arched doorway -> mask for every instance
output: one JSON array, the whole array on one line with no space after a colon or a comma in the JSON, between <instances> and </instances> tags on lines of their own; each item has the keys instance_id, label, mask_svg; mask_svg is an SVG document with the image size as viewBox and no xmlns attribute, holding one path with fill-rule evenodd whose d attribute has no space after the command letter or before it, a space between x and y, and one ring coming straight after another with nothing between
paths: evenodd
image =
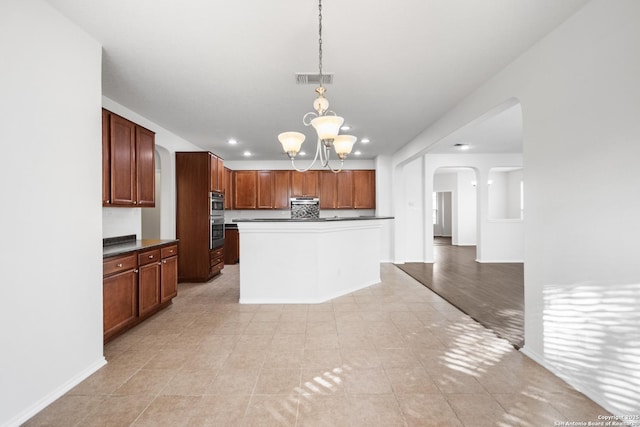
<instances>
[{"instance_id":1,"label":"arched doorway","mask_svg":"<svg viewBox=\"0 0 640 427\"><path fill-rule=\"evenodd\" d=\"M155 160L155 207L145 208L141 209L142 239L161 239L161 217L162 195L162 186L161 159L157 147L154 154Z\"/></svg>"}]
</instances>

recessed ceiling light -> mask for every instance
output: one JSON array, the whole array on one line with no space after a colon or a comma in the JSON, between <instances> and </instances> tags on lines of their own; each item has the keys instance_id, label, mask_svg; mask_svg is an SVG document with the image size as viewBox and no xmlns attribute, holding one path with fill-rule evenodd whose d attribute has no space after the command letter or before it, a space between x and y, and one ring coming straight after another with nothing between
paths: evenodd
<instances>
[{"instance_id":1,"label":"recessed ceiling light","mask_svg":"<svg viewBox=\"0 0 640 427\"><path fill-rule=\"evenodd\" d=\"M237 140L235 139L229 139L228 142L228 144L232 145L236 145L237 144Z\"/></svg>"},{"instance_id":2,"label":"recessed ceiling light","mask_svg":"<svg viewBox=\"0 0 640 427\"><path fill-rule=\"evenodd\" d=\"M347 131L351 129L351 126L347 125L342 125L340 129L344 131Z\"/></svg>"},{"instance_id":3,"label":"recessed ceiling light","mask_svg":"<svg viewBox=\"0 0 640 427\"><path fill-rule=\"evenodd\" d=\"M246 158L247 157L251 156L251 152L249 151L244 151L243 154Z\"/></svg>"},{"instance_id":4,"label":"recessed ceiling light","mask_svg":"<svg viewBox=\"0 0 640 427\"><path fill-rule=\"evenodd\" d=\"M454 143L454 147L460 150L469 150L470 148L471 147L467 144L460 143L456 143L455 145Z\"/></svg>"},{"instance_id":5,"label":"recessed ceiling light","mask_svg":"<svg viewBox=\"0 0 640 427\"><path fill-rule=\"evenodd\" d=\"M306 154L306 152L302 151L301 150L298 154L302 156L305 156Z\"/></svg>"},{"instance_id":6,"label":"recessed ceiling light","mask_svg":"<svg viewBox=\"0 0 640 427\"><path fill-rule=\"evenodd\" d=\"M370 142L370 139L368 138L362 138L361 141L361 143L365 144Z\"/></svg>"},{"instance_id":7,"label":"recessed ceiling light","mask_svg":"<svg viewBox=\"0 0 640 427\"><path fill-rule=\"evenodd\" d=\"M354 155L358 156L362 154L361 151L357 150L359 151L355 151L354 154Z\"/></svg>"}]
</instances>

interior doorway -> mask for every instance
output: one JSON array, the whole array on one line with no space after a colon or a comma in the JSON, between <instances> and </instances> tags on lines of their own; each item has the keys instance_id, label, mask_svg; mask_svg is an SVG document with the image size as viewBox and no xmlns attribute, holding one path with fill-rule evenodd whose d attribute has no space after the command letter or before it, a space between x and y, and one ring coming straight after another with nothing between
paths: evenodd
<instances>
[{"instance_id":1,"label":"interior doorway","mask_svg":"<svg viewBox=\"0 0 640 427\"><path fill-rule=\"evenodd\" d=\"M434 238L438 238L447 237L451 240L452 232L452 192L448 191L441 192L433 192L433 232Z\"/></svg>"}]
</instances>

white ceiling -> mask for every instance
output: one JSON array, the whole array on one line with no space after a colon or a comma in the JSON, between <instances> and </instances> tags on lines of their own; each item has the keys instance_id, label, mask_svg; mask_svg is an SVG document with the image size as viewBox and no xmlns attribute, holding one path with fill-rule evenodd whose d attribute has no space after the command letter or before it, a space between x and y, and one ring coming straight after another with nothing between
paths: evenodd
<instances>
[{"instance_id":1,"label":"white ceiling","mask_svg":"<svg viewBox=\"0 0 640 427\"><path fill-rule=\"evenodd\" d=\"M301 124L302 116L312 108L314 85L296 85L294 73L318 71L318 6L316 0L108 0L46 0L103 44L103 94L189 141L228 160L242 159L243 150L251 150L253 159L287 159L276 138L281 131L298 130L308 135L306 145L316 145L312 131ZM414 138L460 100L578 10L588 0L405 0L398 2L368 0L325 0L323 7L323 71L334 74L334 83L326 87L331 108L352 127L351 134L372 139L370 144L357 143L353 150L360 150L363 158L372 158L379 154L390 154ZM240 142L234 148L225 142L232 137Z\"/></svg>"},{"instance_id":2,"label":"white ceiling","mask_svg":"<svg viewBox=\"0 0 640 427\"><path fill-rule=\"evenodd\" d=\"M517 103L499 112L489 114L461 128L444 138L429 149L429 153L462 153L466 154L483 153L522 153L522 110L520 104ZM454 144L462 144L467 146L465 151L456 148Z\"/></svg>"}]
</instances>

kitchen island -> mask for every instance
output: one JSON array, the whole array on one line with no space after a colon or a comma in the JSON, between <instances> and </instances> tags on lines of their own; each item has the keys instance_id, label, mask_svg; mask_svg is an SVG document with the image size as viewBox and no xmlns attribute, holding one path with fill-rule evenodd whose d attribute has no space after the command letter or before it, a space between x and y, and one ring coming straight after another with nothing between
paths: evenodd
<instances>
[{"instance_id":1,"label":"kitchen island","mask_svg":"<svg viewBox=\"0 0 640 427\"><path fill-rule=\"evenodd\" d=\"M236 219L232 221L238 224L240 239L240 303L251 304L285 303L292 304L320 303L380 282L381 230L384 221L393 218L368 216L364 217L336 217L309 219Z\"/></svg>"}]
</instances>

